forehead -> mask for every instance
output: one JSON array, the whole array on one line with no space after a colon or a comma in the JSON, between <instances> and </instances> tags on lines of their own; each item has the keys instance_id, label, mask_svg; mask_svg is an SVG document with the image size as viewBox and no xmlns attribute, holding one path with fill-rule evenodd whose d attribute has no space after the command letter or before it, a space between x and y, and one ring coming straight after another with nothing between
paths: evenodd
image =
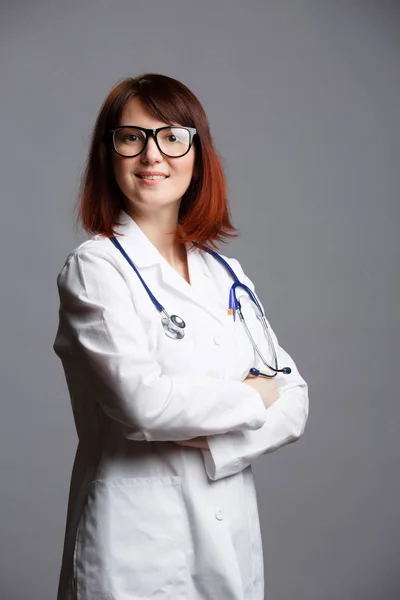
<instances>
[{"instance_id":1,"label":"forehead","mask_svg":"<svg viewBox=\"0 0 400 600\"><path fill-rule=\"evenodd\" d=\"M127 125L140 126L144 128L156 128L168 125L168 123L160 120L149 112L142 102L139 97L132 97L126 104L122 112L120 125Z\"/></svg>"}]
</instances>

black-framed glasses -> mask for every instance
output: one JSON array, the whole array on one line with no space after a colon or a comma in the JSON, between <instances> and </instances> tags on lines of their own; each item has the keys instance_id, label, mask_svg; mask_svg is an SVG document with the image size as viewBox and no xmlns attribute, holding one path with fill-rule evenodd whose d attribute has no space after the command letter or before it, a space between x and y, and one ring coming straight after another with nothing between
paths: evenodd
<instances>
[{"instance_id":1,"label":"black-framed glasses","mask_svg":"<svg viewBox=\"0 0 400 600\"><path fill-rule=\"evenodd\" d=\"M153 137L160 152L169 157L177 158L186 155L189 151L192 145L194 136L198 131L193 127L171 126L166 126L156 129L141 128L134 126L121 126L115 129L108 130L108 134L112 137L112 143L114 151L119 155L124 157L131 158L139 155L145 150L149 138Z\"/></svg>"}]
</instances>

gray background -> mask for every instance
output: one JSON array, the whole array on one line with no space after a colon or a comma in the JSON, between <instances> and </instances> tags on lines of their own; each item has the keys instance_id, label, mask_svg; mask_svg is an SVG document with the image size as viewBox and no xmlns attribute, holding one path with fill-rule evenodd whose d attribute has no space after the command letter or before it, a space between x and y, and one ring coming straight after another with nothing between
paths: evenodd
<instances>
[{"instance_id":1,"label":"gray background","mask_svg":"<svg viewBox=\"0 0 400 600\"><path fill-rule=\"evenodd\" d=\"M265 552L267 600L399 600L399 408L398 387L399 331L399 223L400 11L398 2L253 0L209 1L104 1L64 2L25 1L2 4L0 21L1 91L1 248L1 372L2 406L0 427L1 501L0 518L1 551L0 566L1 596L4 600L55 599L61 556L69 479L77 442L61 365L51 349L57 326L56 276L69 252L84 238L74 227L73 207L94 121L103 99L119 79L153 70L181 79L199 96L210 118L216 146L224 161L234 222L242 236L220 250L239 259L255 283L280 342L294 358L310 389L311 412L305 436L296 444L259 459L255 467Z\"/></svg>"}]
</instances>

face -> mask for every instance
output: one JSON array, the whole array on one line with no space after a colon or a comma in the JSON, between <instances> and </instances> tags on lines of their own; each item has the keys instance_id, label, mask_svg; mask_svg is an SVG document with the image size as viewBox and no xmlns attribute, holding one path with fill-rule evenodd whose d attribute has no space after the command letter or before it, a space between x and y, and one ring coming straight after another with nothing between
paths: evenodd
<instances>
[{"instance_id":1,"label":"face","mask_svg":"<svg viewBox=\"0 0 400 600\"><path fill-rule=\"evenodd\" d=\"M117 182L134 214L141 216L149 216L156 211L175 211L177 216L182 197L188 188L193 175L195 156L195 150L193 145L185 156L177 158L173 158L163 155L157 147L154 139L150 136L144 151L139 155L132 158L121 157L116 152L112 151L112 162L114 174ZM134 97L125 105L119 126L135 126L154 129L168 125L151 115L143 105L138 97ZM165 176L159 179L145 179L144 176L152 173Z\"/></svg>"}]
</instances>

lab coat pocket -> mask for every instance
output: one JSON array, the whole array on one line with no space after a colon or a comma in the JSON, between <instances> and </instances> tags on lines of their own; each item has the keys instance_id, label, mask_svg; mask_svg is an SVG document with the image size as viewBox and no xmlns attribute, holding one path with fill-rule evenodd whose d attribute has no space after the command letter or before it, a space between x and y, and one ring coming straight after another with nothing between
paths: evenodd
<instances>
[{"instance_id":1,"label":"lab coat pocket","mask_svg":"<svg viewBox=\"0 0 400 600\"><path fill-rule=\"evenodd\" d=\"M188 597L187 585L188 573L186 558L190 536L182 496L179 476L143 477L93 481L81 520L76 544L75 559L75 573L77 600L99 600L109 596L114 600L127 600L131 598L151 598L161 600L173 598L182 600Z\"/></svg>"}]
</instances>

